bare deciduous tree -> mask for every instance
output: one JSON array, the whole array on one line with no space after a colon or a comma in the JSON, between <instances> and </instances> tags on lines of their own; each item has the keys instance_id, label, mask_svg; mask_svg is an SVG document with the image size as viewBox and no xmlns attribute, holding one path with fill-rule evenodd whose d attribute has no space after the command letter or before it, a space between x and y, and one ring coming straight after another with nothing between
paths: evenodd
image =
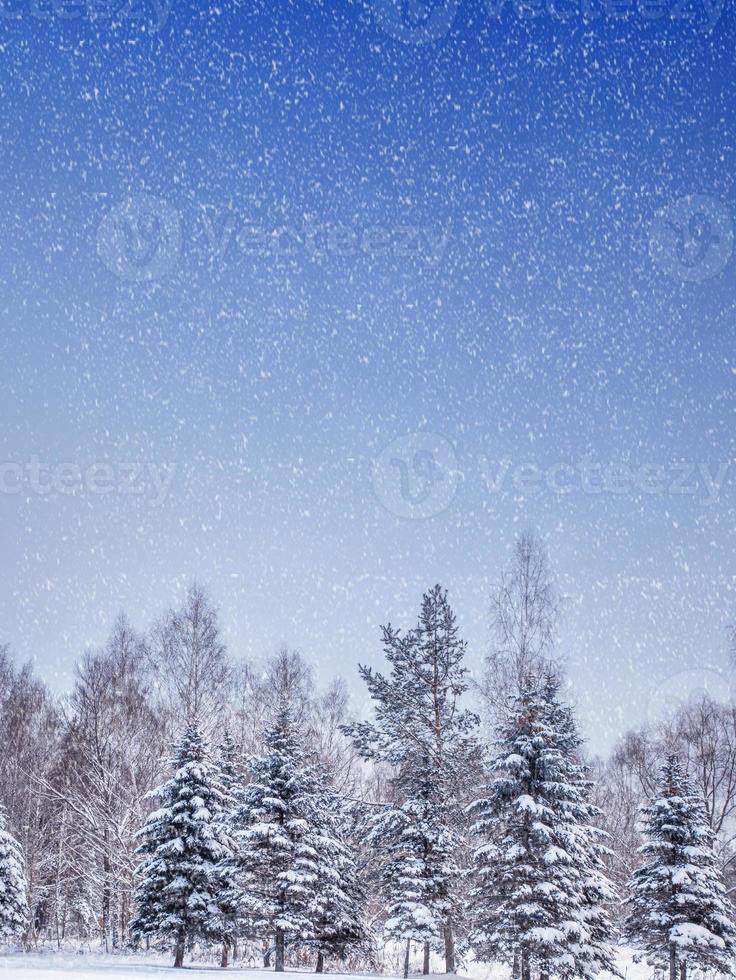
<instances>
[{"instance_id":1,"label":"bare deciduous tree","mask_svg":"<svg viewBox=\"0 0 736 980\"><path fill-rule=\"evenodd\" d=\"M218 614L204 589L196 583L189 588L185 602L180 609L169 611L153 631L153 649L154 661L159 673L161 688L169 703L170 709L180 724L192 722L197 719L207 733L217 727L227 709L232 671L232 666L221 638Z\"/></svg>"},{"instance_id":2,"label":"bare deciduous tree","mask_svg":"<svg viewBox=\"0 0 736 980\"><path fill-rule=\"evenodd\" d=\"M555 654L555 635L560 613L560 602L552 579L546 547L543 542L531 532L524 532L517 541L510 566L502 575L491 595L491 645L480 686L482 694L493 715L502 712L510 696L536 684L540 679L560 670L560 663Z\"/></svg>"}]
</instances>

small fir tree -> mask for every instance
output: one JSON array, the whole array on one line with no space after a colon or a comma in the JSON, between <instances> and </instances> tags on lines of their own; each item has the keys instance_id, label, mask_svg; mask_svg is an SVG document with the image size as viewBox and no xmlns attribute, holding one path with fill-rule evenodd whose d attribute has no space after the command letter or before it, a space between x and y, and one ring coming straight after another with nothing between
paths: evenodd
<instances>
[{"instance_id":1,"label":"small fir tree","mask_svg":"<svg viewBox=\"0 0 736 980\"><path fill-rule=\"evenodd\" d=\"M593 978L601 969L616 973L608 938L611 931L604 905L614 894L604 874L602 832L593 825L599 814L590 801L591 786L577 757L580 741L571 711L558 700L557 683L550 680L542 689L517 696L498 728L498 753L490 768L498 774L482 797L469 807L479 843L474 855L472 901L474 946L480 956L503 956L518 960L524 980L536 969L544 976Z\"/></svg>"},{"instance_id":2,"label":"small fir tree","mask_svg":"<svg viewBox=\"0 0 736 980\"><path fill-rule=\"evenodd\" d=\"M152 794L160 800L161 806L149 816L139 835L143 839L138 851L142 859L137 871L136 910L130 931L137 938L152 938L174 952L174 967L182 967L185 952L198 940L217 941L222 938L222 918L218 898L218 879L216 868L226 852L219 835L217 821L224 803L215 768L209 759L204 739L196 724L192 723L186 729L171 759L172 777Z\"/></svg>"},{"instance_id":3,"label":"small fir tree","mask_svg":"<svg viewBox=\"0 0 736 980\"><path fill-rule=\"evenodd\" d=\"M632 875L625 928L627 937L652 967L669 970L671 980L686 980L688 968L712 969L725 974L733 974L736 951L736 928L714 848L714 834L709 824L703 799L696 792L676 756L669 755L661 770L657 798L642 808L644 843L639 851L647 862Z\"/></svg>"}]
</instances>

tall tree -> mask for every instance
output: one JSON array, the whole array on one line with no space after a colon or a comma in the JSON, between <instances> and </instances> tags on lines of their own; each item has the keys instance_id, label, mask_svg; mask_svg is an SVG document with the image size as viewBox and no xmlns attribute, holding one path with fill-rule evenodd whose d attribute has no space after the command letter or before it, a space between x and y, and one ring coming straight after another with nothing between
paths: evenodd
<instances>
[{"instance_id":1,"label":"tall tree","mask_svg":"<svg viewBox=\"0 0 736 980\"><path fill-rule=\"evenodd\" d=\"M208 729L214 730L222 718L228 701L228 687L232 672L232 666L221 638L218 613L204 589L195 583L189 589L184 603L180 609L169 611L153 632L153 652L163 688L168 694L174 716L179 717L183 714L185 721L203 723L206 718Z\"/></svg>"},{"instance_id":2,"label":"tall tree","mask_svg":"<svg viewBox=\"0 0 736 980\"><path fill-rule=\"evenodd\" d=\"M438 585L424 595L417 627L403 635L389 625L382 629L385 655L392 669L389 678L363 665L359 669L374 703L376 721L347 726L362 756L392 766L393 809L379 818L377 830L390 844L387 859L395 865L384 874L394 912L387 923L389 934L424 944L424 973L429 971L429 945L440 942L444 947L447 973L456 970L453 920L457 897L458 872L455 860L462 824L462 804L478 753L474 733L479 719L460 704L468 685L463 661L466 650L445 591ZM421 895L422 910L411 908L414 894Z\"/></svg>"},{"instance_id":3,"label":"tall tree","mask_svg":"<svg viewBox=\"0 0 736 980\"><path fill-rule=\"evenodd\" d=\"M648 963L656 968L669 969L670 980L686 980L688 967L717 970L727 974L733 974L736 951L736 927L733 921L733 909L728 901L714 849L714 834L709 824L704 802L687 776L676 755L671 754L662 766L657 798L641 809L645 841L640 850L646 861L631 877L626 934L634 946L643 952Z\"/></svg>"},{"instance_id":4,"label":"tall tree","mask_svg":"<svg viewBox=\"0 0 736 980\"><path fill-rule=\"evenodd\" d=\"M6 830L6 812L0 805L0 940L7 942L21 937L25 930L29 914L26 898L25 863L20 846L15 838Z\"/></svg>"},{"instance_id":5,"label":"tall tree","mask_svg":"<svg viewBox=\"0 0 736 980\"><path fill-rule=\"evenodd\" d=\"M520 536L515 545L511 563L491 593L490 600L491 626L491 645L481 683L482 692L493 716L505 710L514 696L528 690L537 683L544 683L546 676L559 672L559 662L555 654L555 635L560 613L560 602L553 580L546 548L542 540L528 530Z\"/></svg>"},{"instance_id":6,"label":"tall tree","mask_svg":"<svg viewBox=\"0 0 736 980\"><path fill-rule=\"evenodd\" d=\"M7 806L8 829L18 841L25 859L26 893L30 913L27 919L26 942L33 945L44 931L58 926L69 892L74 886L66 872L68 868L67 843L59 835L60 809L44 788L45 782L57 767L62 721L58 705L43 682L36 676L30 663L16 669L8 646L0 644L0 740L3 750L0 754L0 783Z\"/></svg>"},{"instance_id":7,"label":"tall tree","mask_svg":"<svg viewBox=\"0 0 736 980\"><path fill-rule=\"evenodd\" d=\"M85 882L90 901L99 912L102 944L116 950L127 933L132 885L135 866L136 833L145 814L144 795L156 785L165 741L165 723L152 694L145 642L132 628L125 614L119 616L105 650L85 654L77 669L76 681L70 698L62 742L63 770L46 783L48 790L59 803L72 825L70 836L77 845L80 857L75 866L78 878Z\"/></svg>"},{"instance_id":8,"label":"tall tree","mask_svg":"<svg viewBox=\"0 0 736 980\"><path fill-rule=\"evenodd\" d=\"M251 782L246 786L242 803L237 812L235 837L238 863L243 882L244 914L252 930L268 941L272 936L275 947L275 970L283 973L286 942L315 940L314 906L319 878L318 851L313 816L314 776L303 756L289 705L284 702L278 710L273 724L266 733L264 754L250 759Z\"/></svg>"},{"instance_id":9,"label":"tall tree","mask_svg":"<svg viewBox=\"0 0 736 980\"><path fill-rule=\"evenodd\" d=\"M370 948L371 936L365 920L365 890L359 880L353 853L353 842L351 838L352 822L343 799L332 787L326 774L317 767L315 771L315 791L312 802L312 821L316 830L317 880L312 910L317 954L316 972L323 972L325 956L336 955L343 959L348 949Z\"/></svg>"},{"instance_id":10,"label":"tall tree","mask_svg":"<svg viewBox=\"0 0 736 980\"><path fill-rule=\"evenodd\" d=\"M136 894L136 914L130 928L136 938L151 937L174 952L174 967L182 967L185 952L198 940L219 942L222 937L222 919L218 896L219 885L216 867L225 854L225 848L219 838L217 820L223 801L215 770L208 757L205 740L195 724L190 723L176 747L171 763L173 776L153 793L162 805L149 816L140 834L142 840Z\"/></svg>"},{"instance_id":11,"label":"tall tree","mask_svg":"<svg viewBox=\"0 0 736 980\"><path fill-rule=\"evenodd\" d=\"M590 802L591 786L577 757L580 742L570 710L558 700L556 682L550 681L541 689L518 695L498 725L498 752L490 768L497 774L481 797L469 807L478 841L473 864L474 889L472 893L475 949L480 956L504 955L509 961L519 958L522 980L529 980L535 967L543 977L591 977L603 969L616 973L607 939L611 932L603 903L614 896L604 874L601 832L593 825L599 813Z\"/></svg>"},{"instance_id":12,"label":"tall tree","mask_svg":"<svg viewBox=\"0 0 736 980\"><path fill-rule=\"evenodd\" d=\"M217 781L222 795L222 801L214 821L219 839L226 851L221 857L214 871L215 881L221 920L221 967L227 967L230 951L236 956L238 940L241 930L241 912L243 901L235 852L236 815L243 801L244 791L241 768L241 758L230 732L226 731L218 748L215 761Z\"/></svg>"}]
</instances>

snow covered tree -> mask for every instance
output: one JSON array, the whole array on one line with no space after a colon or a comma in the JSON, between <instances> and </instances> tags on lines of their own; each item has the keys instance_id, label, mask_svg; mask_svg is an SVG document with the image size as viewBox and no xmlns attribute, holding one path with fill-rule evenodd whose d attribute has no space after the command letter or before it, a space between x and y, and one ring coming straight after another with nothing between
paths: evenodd
<instances>
[{"instance_id":1,"label":"snow covered tree","mask_svg":"<svg viewBox=\"0 0 736 980\"><path fill-rule=\"evenodd\" d=\"M669 967L670 980L686 980L688 966L733 974L736 951L736 929L714 849L714 835L708 821L703 799L696 792L675 754L666 759L661 771L657 798L642 808L644 843L640 850L646 861L631 877L625 933L632 944L641 951L651 966L662 969Z\"/></svg>"},{"instance_id":2,"label":"snow covered tree","mask_svg":"<svg viewBox=\"0 0 736 980\"><path fill-rule=\"evenodd\" d=\"M19 844L6 828L6 812L0 805L0 941L5 942L19 938L24 931L28 918L28 909L26 899L26 890L25 869L23 855Z\"/></svg>"},{"instance_id":3,"label":"snow covered tree","mask_svg":"<svg viewBox=\"0 0 736 980\"><path fill-rule=\"evenodd\" d=\"M306 941L315 939L314 910L319 873L316 837L312 819L313 772L304 760L289 708L284 701L277 710L274 724L265 734L265 753L250 760L251 782L245 789L242 802L237 811L235 836L238 866L243 882L243 912L252 930L275 942L275 971L283 972L286 942L290 940Z\"/></svg>"},{"instance_id":4,"label":"snow covered tree","mask_svg":"<svg viewBox=\"0 0 736 980\"><path fill-rule=\"evenodd\" d=\"M389 678L362 665L359 669L375 705L375 723L358 723L347 728L363 757L387 764L393 768L392 791L397 804L379 817L373 836L385 846L388 866L384 875L390 909L386 934L424 944L424 973L429 971L429 945L444 945L447 972L455 971L455 941L453 920L457 897L458 871L455 858L463 816L463 797L478 750L473 733L479 719L459 704L467 686L464 662L465 648L445 591L438 585L424 595L417 627L403 635L389 625L383 628L384 651L392 669Z\"/></svg>"},{"instance_id":5,"label":"snow covered tree","mask_svg":"<svg viewBox=\"0 0 736 980\"><path fill-rule=\"evenodd\" d=\"M223 798L214 820L218 840L226 850L214 869L215 886L221 919L221 967L227 967L230 951L236 956L238 939L241 931L242 890L239 882L238 867L235 857L235 819L237 811L242 802L244 792L239 754L230 732L226 731L218 748L215 759L216 779Z\"/></svg>"},{"instance_id":6,"label":"snow covered tree","mask_svg":"<svg viewBox=\"0 0 736 980\"><path fill-rule=\"evenodd\" d=\"M317 793L313 799L312 820L317 832L316 842L318 879L311 913L315 932L314 946L317 950L316 972L323 972L325 955L344 956L348 948L368 947L370 943L370 932L365 919L365 892L359 881L350 840L350 820L343 800L330 786L327 777L317 770Z\"/></svg>"},{"instance_id":7,"label":"snow covered tree","mask_svg":"<svg viewBox=\"0 0 736 980\"><path fill-rule=\"evenodd\" d=\"M138 882L135 893L136 913L131 925L131 932L136 938L151 937L175 952L175 967L182 967L185 952L198 940L217 941L222 938L222 918L218 900L218 877L214 869L225 853L218 831L217 820L223 801L214 766L209 759L204 738L194 722L187 726L170 762L174 776L151 794L160 800L162 806L149 816L140 833L143 842L137 851L142 859L137 871Z\"/></svg>"},{"instance_id":8,"label":"snow covered tree","mask_svg":"<svg viewBox=\"0 0 736 980\"><path fill-rule=\"evenodd\" d=\"M424 951L424 974L429 972L429 949L438 941L441 924L448 917L451 907L449 896L449 879L457 873L453 859L456 836L447 830L434 803L426 798L412 798L399 805L390 805L378 811L371 828L370 841L384 856L382 871L383 890L387 904L386 938L405 942L404 976L408 975L409 951L412 942L420 943Z\"/></svg>"},{"instance_id":9,"label":"snow covered tree","mask_svg":"<svg viewBox=\"0 0 736 980\"><path fill-rule=\"evenodd\" d=\"M495 956L499 953L520 964L522 980L529 980L535 967L542 976L593 978L600 970L616 971L607 938L611 932L603 903L614 896L604 873L602 833L593 824L599 813L590 802L591 785L577 757L581 742L570 709L558 699L557 681L548 681L542 689L518 695L498 726L498 752L490 768L497 773L484 795L469 807L479 843L474 855L472 903L474 948L479 956Z\"/></svg>"},{"instance_id":10,"label":"snow covered tree","mask_svg":"<svg viewBox=\"0 0 736 980\"><path fill-rule=\"evenodd\" d=\"M344 806L325 774L309 762L300 744L299 732L286 698L281 699L273 723L264 736L265 753L250 760L251 782L243 791L234 818L235 866L238 870L241 905L239 912L250 931L274 942L276 971L284 970L285 949L288 942L297 942L317 950L319 972L326 954L343 955L347 947L362 944L368 935L363 919L363 894L357 878L347 834L347 821Z\"/></svg>"}]
</instances>

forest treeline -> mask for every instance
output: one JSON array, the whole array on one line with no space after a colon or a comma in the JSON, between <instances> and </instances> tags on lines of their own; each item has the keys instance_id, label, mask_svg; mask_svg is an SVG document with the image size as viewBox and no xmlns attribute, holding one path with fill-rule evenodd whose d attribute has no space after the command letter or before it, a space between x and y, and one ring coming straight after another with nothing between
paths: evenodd
<instances>
[{"instance_id":1,"label":"forest treeline","mask_svg":"<svg viewBox=\"0 0 736 980\"><path fill-rule=\"evenodd\" d=\"M284 647L261 666L233 660L225 649L216 607L201 586L191 585L185 600L142 636L121 613L105 648L82 655L71 692L54 695L30 665L15 666L9 646L0 651L0 935L28 946L97 943L109 952L139 947L167 950L181 966L187 953L233 962L324 966L339 957L342 969L429 970L432 953L453 973L469 957L507 962L518 978L591 977L615 967L613 943L626 940L673 980L686 980L688 968L732 972L736 939L729 893L736 885L736 709L703 695L684 703L660 722L625 734L606 760L587 758L573 709L565 700L565 664L555 644L560 605L544 546L526 533L490 598L491 643L480 678L471 679L465 663L466 650L447 593L437 585L418 598L417 622L381 628L386 672L358 666L370 709L353 718L343 679L318 688L303 656Z\"/></svg>"}]
</instances>

